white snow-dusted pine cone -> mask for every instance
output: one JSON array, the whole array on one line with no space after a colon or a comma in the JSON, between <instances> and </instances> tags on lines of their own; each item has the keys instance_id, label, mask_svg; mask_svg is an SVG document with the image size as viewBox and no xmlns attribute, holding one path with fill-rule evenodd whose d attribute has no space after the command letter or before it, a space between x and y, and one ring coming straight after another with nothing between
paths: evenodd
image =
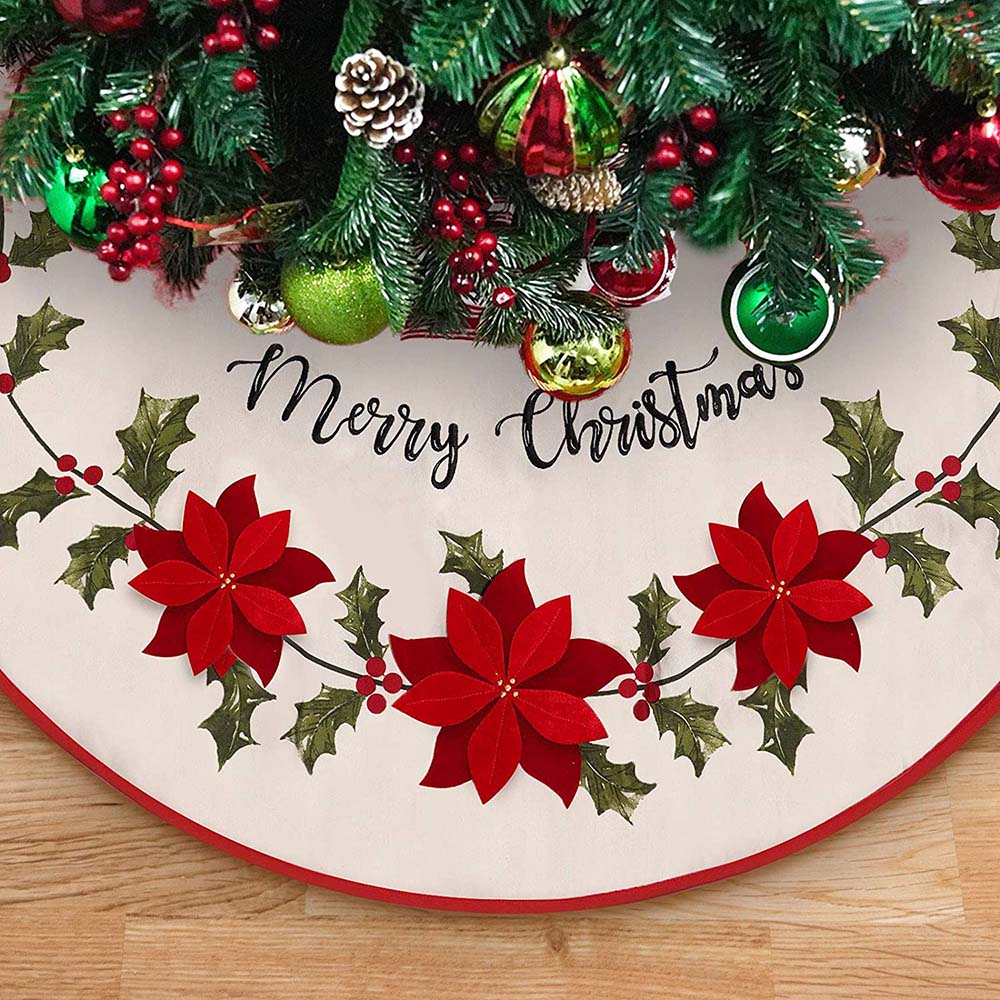
<instances>
[{"instance_id":1,"label":"white snow-dusted pine cone","mask_svg":"<svg viewBox=\"0 0 1000 1000\"><path fill-rule=\"evenodd\" d=\"M374 48L346 58L336 79L337 94L335 100L335 108L344 115L344 127L351 136L363 136L372 146L382 147L408 138L422 124L425 87L413 69Z\"/></svg>"}]
</instances>

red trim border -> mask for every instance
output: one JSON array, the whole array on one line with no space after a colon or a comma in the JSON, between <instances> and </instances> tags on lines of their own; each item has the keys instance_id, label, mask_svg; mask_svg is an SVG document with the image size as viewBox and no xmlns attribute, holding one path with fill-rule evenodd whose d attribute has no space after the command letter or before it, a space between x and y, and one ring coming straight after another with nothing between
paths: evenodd
<instances>
[{"instance_id":1,"label":"red trim border","mask_svg":"<svg viewBox=\"0 0 1000 1000\"><path fill-rule=\"evenodd\" d=\"M78 744L37 706L0 669L0 690L42 731L96 775L154 815L211 846L250 863L292 879L358 897L419 908L478 913L540 913L591 909L635 902L680 891L737 875L783 858L820 841L860 819L899 794L943 762L1000 711L1000 683L938 744L902 773L860 801L821 824L785 842L739 860L659 882L602 893L555 899L484 899L440 896L396 890L343 879L291 864L252 849L192 821L139 789Z\"/></svg>"}]
</instances>

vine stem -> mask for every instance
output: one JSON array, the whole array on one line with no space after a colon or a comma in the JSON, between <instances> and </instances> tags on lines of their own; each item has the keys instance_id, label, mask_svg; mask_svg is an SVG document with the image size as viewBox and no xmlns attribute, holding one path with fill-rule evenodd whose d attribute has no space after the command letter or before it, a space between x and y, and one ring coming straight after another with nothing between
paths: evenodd
<instances>
[{"instance_id":1,"label":"vine stem","mask_svg":"<svg viewBox=\"0 0 1000 1000\"><path fill-rule=\"evenodd\" d=\"M692 673L706 663L710 661L727 649L734 645L737 640L733 638L719 644L706 654L678 673L648 682L662 687L682 679ZM618 693L618 689L615 687L597 692L593 697L613 695Z\"/></svg>"}]
</instances>

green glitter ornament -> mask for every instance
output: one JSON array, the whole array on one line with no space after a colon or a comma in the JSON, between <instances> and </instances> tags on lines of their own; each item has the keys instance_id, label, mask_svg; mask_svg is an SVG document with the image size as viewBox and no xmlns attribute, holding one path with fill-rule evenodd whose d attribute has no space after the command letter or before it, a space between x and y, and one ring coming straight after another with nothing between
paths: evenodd
<instances>
[{"instance_id":1,"label":"green glitter ornament","mask_svg":"<svg viewBox=\"0 0 1000 1000\"><path fill-rule=\"evenodd\" d=\"M345 345L361 343L373 338L388 325L387 309L372 262L366 259L361 261L312 263L305 261L290 262L283 267L281 278L282 299L292 319L307 335L328 343Z\"/></svg>"},{"instance_id":2,"label":"green glitter ornament","mask_svg":"<svg viewBox=\"0 0 1000 1000\"><path fill-rule=\"evenodd\" d=\"M815 267L810 273L810 288L813 298L813 308L806 312L776 316L769 310L768 301L772 288L763 274L763 263L758 255L743 261L733 271L724 289L722 301L722 318L729 336L743 351L758 360L779 365L799 362L817 353L832 336L840 316L840 306L825 277Z\"/></svg>"},{"instance_id":3,"label":"green glitter ornament","mask_svg":"<svg viewBox=\"0 0 1000 1000\"><path fill-rule=\"evenodd\" d=\"M115 209L103 201L100 195L100 187L109 180L107 174L90 160L81 146L71 146L61 158L45 195L46 205L55 224L76 246L94 250L104 237L107 227L116 217Z\"/></svg>"}]
</instances>

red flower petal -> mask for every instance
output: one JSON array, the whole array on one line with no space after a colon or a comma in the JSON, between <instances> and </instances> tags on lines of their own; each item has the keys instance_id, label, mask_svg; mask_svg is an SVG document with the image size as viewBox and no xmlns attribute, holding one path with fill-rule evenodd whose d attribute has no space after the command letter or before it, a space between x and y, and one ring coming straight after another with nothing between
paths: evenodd
<instances>
[{"instance_id":1,"label":"red flower petal","mask_svg":"<svg viewBox=\"0 0 1000 1000\"><path fill-rule=\"evenodd\" d=\"M764 653L762 642L766 621L762 619L751 631L737 640L735 649L737 670L733 686L733 691L741 691L755 688L766 681L774 673Z\"/></svg>"},{"instance_id":2,"label":"red flower petal","mask_svg":"<svg viewBox=\"0 0 1000 1000\"><path fill-rule=\"evenodd\" d=\"M566 653L555 666L531 679L523 686L530 689L558 690L581 697L591 696L603 688L617 676L632 673L631 663L613 648L597 641L577 638L570 640Z\"/></svg>"},{"instance_id":3,"label":"red flower petal","mask_svg":"<svg viewBox=\"0 0 1000 1000\"><path fill-rule=\"evenodd\" d=\"M511 641L516 630L535 608L535 604L525 579L524 568L526 562L522 559L512 564L500 572L487 587L482 597L482 604L493 614L500 626L503 637L505 651L509 651Z\"/></svg>"},{"instance_id":4,"label":"red flower petal","mask_svg":"<svg viewBox=\"0 0 1000 1000\"><path fill-rule=\"evenodd\" d=\"M393 702L394 707L420 722L434 726L451 726L465 721L498 698L498 688L468 674L448 672L434 673L419 682Z\"/></svg>"},{"instance_id":5,"label":"red flower petal","mask_svg":"<svg viewBox=\"0 0 1000 1000\"><path fill-rule=\"evenodd\" d=\"M503 640L500 626L489 610L477 601L453 588L449 593L447 612L447 627L448 639L455 653L461 661L479 676L494 682L505 677Z\"/></svg>"},{"instance_id":6,"label":"red flower petal","mask_svg":"<svg viewBox=\"0 0 1000 1000\"><path fill-rule=\"evenodd\" d=\"M756 538L741 529L719 524L710 524L709 528L714 548L723 569L738 581L760 588L768 587L774 580L772 568L764 550Z\"/></svg>"},{"instance_id":7,"label":"red flower petal","mask_svg":"<svg viewBox=\"0 0 1000 1000\"><path fill-rule=\"evenodd\" d=\"M742 636L751 630L774 602L775 596L770 590L766 591L749 589L727 591L715 598L702 614L693 629L694 634L724 639Z\"/></svg>"},{"instance_id":8,"label":"red flower petal","mask_svg":"<svg viewBox=\"0 0 1000 1000\"><path fill-rule=\"evenodd\" d=\"M795 606L813 617L826 622L839 622L849 619L871 607L871 603L865 595L853 586L841 580L816 580L805 584L797 585L788 591L788 598Z\"/></svg>"},{"instance_id":9,"label":"red flower petal","mask_svg":"<svg viewBox=\"0 0 1000 1000\"><path fill-rule=\"evenodd\" d=\"M775 531L782 519L781 514L767 496L763 483L759 483L745 499L741 507L738 518L739 527L755 537L760 543L766 552L770 552Z\"/></svg>"},{"instance_id":10,"label":"red flower petal","mask_svg":"<svg viewBox=\"0 0 1000 1000\"><path fill-rule=\"evenodd\" d=\"M549 669L557 663L566 652L570 639L572 619L571 614L571 599L567 596L547 602L531 613L517 630L511 642L508 664L508 676L519 681L526 680Z\"/></svg>"},{"instance_id":11,"label":"red flower petal","mask_svg":"<svg viewBox=\"0 0 1000 1000\"><path fill-rule=\"evenodd\" d=\"M390 634L390 644L397 667L412 685L433 674L446 671L472 675L471 671L458 659L446 637L437 637L414 639L404 639Z\"/></svg>"},{"instance_id":12,"label":"red flower petal","mask_svg":"<svg viewBox=\"0 0 1000 1000\"><path fill-rule=\"evenodd\" d=\"M217 661L212 665L219 677L224 677L237 661L237 657L232 653L231 649L227 649Z\"/></svg>"},{"instance_id":13,"label":"red flower petal","mask_svg":"<svg viewBox=\"0 0 1000 1000\"><path fill-rule=\"evenodd\" d=\"M481 801L485 803L494 797L507 783L513 775L520 761L522 745L518 721L510 698L505 698L497 701L471 736L468 746L468 759L471 775Z\"/></svg>"},{"instance_id":14,"label":"red flower petal","mask_svg":"<svg viewBox=\"0 0 1000 1000\"><path fill-rule=\"evenodd\" d=\"M245 528L235 542L229 569L238 578L245 577L275 565L286 549L288 539L290 520L290 511L282 511L262 516Z\"/></svg>"},{"instance_id":15,"label":"red flower petal","mask_svg":"<svg viewBox=\"0 0 1000 1000\"><path fill-rule=\"evenodd\" d=\"M711 602L723 592L734 589L741 589L743 585L728 574L718 563L697 573L685 576L674 576L674 581L685 598L701 610L705 610Z\"/></svg>"},{"instance_id":16,"label":"red flower petal","mask_svg":"<svg viewBox=\"0 0 1000 1000\"><path fill-rule=\"evenodd\" d=\"M260 518L259 509L254 490L255 476L251 475L232 484L221 494L216 504L216 508L227 524L231 546L248 525Z\"/></svg>"},{"instance_id":17,"label":"red flower petal","mask_svg":"<svg viewBox=\"0 0 1000 1000\"><path fill-rule=\"evenodd\" d=\"M131 587L147 598L157 603L173 607L188 604L207 594L214 589L218 589L219 581L200 567L189 562L177 560L166 560L156 564L143 572L129 582Z\"/></svg>"},{"instance_id":18,"label":"red flower petal","mask_svg":"<svg viewBox=\"0 0 1000 1000\"><path fill-rule=\"evenodd\" d=\"M288 547L273 566L243 578L246 583L270 588L290 597L295 597L312 589L320 584L334 582L334 577L325 563L313 554L303 549Z\"/></svg>"},{"instance_id":19,"label":"red flower petal","mask_svg":"<svg viewBox=\"0 0 1000 1000\"><path fill-rule=\"evenodd\" d=\"M306 627L299 613L290 599L276 591L239 582L231 593L240 610L254 628L269 635L280 636L302 634L306 632Z\"/></svg>"},{"instance_id":20,"label":"red flower petal","mask_svg":"<svg viewBox=\"0 0 1000 1000\"><path fill-rule=\"evenodd\" d=\"M160 657L172 657L184 655L187 651L186 638L188 622L197 609L197 605L191 604L181 607L167 607L162 613L156 633L143 652L149 655Z\"/></svg>"},{"instance_id":21,"label":"red flower petal","mask_svg":"<svg viewBox=\"0 0 1000 1000\"><path fill-rule=\"evenodd\" d=\"M859 670L861 662L861 650L860 637L855 623L851 620L833 623L823 622L806 615L801 615L806 631L808 646L816 654L841 660L851 666L855 671Z\"/></svg>"},{"instance_id":22,"label":"red flower petal","mask_svg":"<svg viewBox=\"0 0 1000 1000\"><path fill-rule=\"evenodd\" d=\"M484 709L465 721L456 725L443 727L438 734L431 764L420 784L425 787L446 788L455 787L472 780L468 759L468 746L471 736L485 716L489 709Z\"/></svg>"},{"instance_id":23,"label":"red flower petal","mask_svg":"<svg viewBox=\"0 0 1000 1000\"><path fill-rule=\"evenodd\" d=\"M763 639L764 653L774 672L785 685L790 688L794 685L804 665L807 651L807 642L805 628L795 611L787 600L777 601L764 630Z\"/></svg>"},{"instance_id":24,"label":"red flower petal","mask_svg":"<svg viewBox=\"0 0 1000 1000\"><path fill-rule=\"evenodd\" d=\"M217 575L224 571L229 562L229 534L225 522L216 509L195 493L189 492L185 506L182 534L186 545L191 553L208 571Z\"/></svg>"},{"instance_id":25,"label":"red flower petal","mask_svg":"<svg viewBox=\"0 0 1000 1000\"><path fill-rule=\"evenodd\" d=\"M197 609L188 623L186 640L188 656L194 673L201 673L219 659L228 647L233 634L233 610L230 592L220 590Z\"/></svg>"},{"instance_id":26,"label":"red flower petal","mask_svg":"<svg viewBox=\"0 0 1000 1000\"><path fill-rule=\"evenodd\" d=\"M263 685L267 686L276 674L283 648L282 637L263 633L252 626L241 613L237 612L234 617L233 632L230 647L239 658L257 673Z\"/></svg>"},{"instance_id":27,"label":"red flower petal","mask_svg":"<svg viewBox=\"0 0 1000 1000\"><path fill-rule=\"evenodd\" d=\"M607 733L598 716L583 699L560 691L529 689L520 689L515 703L518 711L533 728L544 738L560 744L578 744L605 737Z\"/></svg>"},{"instance_id":28,"label":"red flower petal","mask_svg":"<svg viewBox=\"0 0 1000 1000\"><path fill-rule=\"evenodd\" d=\"M819 579L829 579L842 580L854 570L864 556L871 551L873 541L856 532L845 530L835 530L819 534L817 552L813 560L794 580L796 585Z\"/></svg>"},{"instance_id":29,"label":"red flower petal","mask_svg":"<svg viewBox=\"0 0 1000 1000\"><path fill-rule=\"evenodd\" d=\"M142 525L137 525L133 530L138 552L144 564L150 567L167 560L191 562L193 558L184 542L182 533L178 531L158 530Z\"/></svg>"},{"instance_id":30,"label":"red flower petal","mask_svg":"<svg viewBox=\"0 0 1000 1000\"><path fill-rule=\"evenodd\" d=\"M525 772L554 791L568 808L580 787L581 767L581 755L578 745L561 745L542 738L522 717L520 727L522 746L520 765Z\"/></svg>"},{"instance_id":31,"label":"red flower petal","mask_svg":"<svg viewBox=\"0 0 1000 1000\"><path fill-rule=\"evenodd\" d=\"M776 530L772 546L774 571L778 581L791 581L809 564L816 555L818 543L818 531L813 513L809 501L804 501L792 510L782 521Z\"/></svg>"}]
</instances>

